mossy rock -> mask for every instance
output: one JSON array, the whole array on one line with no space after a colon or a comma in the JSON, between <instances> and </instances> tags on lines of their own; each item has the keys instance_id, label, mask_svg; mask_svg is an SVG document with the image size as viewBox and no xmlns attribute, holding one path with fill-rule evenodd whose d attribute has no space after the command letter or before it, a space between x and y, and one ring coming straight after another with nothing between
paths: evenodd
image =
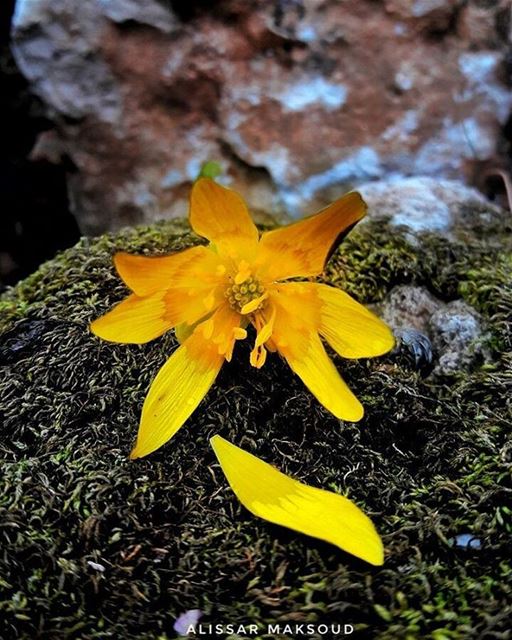
<instances>
[{"instance_id":1,"label":"mossy rock","mask_svg":"<svg viewBox=\"0 0 512 640\"><path fill-rule=\"evenodd\" d=\"M0 638L172 639L175 617L190 608L205 611L204 622L241 622L258 624L265 639L267 623L290 622L350 623L357 629L352 637L388 640L427 638L434 640L508 637L512 617L510 536L512 531L511 480L512 243L505 232L499 245L476 239L463 243L426 235L412 242L406 232L374 221L355 230L334 255L325 278L366 303L379 302L398 282L425 286L441 300L465 299L483 315L491 335L492 360L445 380L423 378L399 352L368 361L334 361L367 409L361 424L343 424L324 410L277 356L258 372L249 366L247 346L242 345L198 410L167 446L145 459L129 462L142 404L152 378L176 346L172 333L144 346L117 345L101 341L89 333L87 324L125 296L126 290L113 270L111 256L118 249L151 254L173 251L199 242L184 223L166 223L81 242L45 265L1 298L0 345L1 476L0 483ZM304 482L347 494L371 516L383 537L387 551L385 566L376 569L326 544L256 519L238 504L217 464L207 440L216 432ZM480 540L480 547L460 547L452 541L465 532Z\"/></svg>"}]
</instances>

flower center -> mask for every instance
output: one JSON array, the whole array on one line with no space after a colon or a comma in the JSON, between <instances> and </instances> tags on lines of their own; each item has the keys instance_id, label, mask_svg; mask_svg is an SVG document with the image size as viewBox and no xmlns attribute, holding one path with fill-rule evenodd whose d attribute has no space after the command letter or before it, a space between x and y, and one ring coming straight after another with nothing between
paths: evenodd
<instances>
[{"instance_id":1,"label":"flower center","mask_svg":"<svg viewBox=\"0 0 512 640\"><path fill-rule=\"evenodd\" d=\"M264 297L253 309L251 304L248 310L243 309L250 303L259 299L265 294L265 289L254 276L248 276L244 281L238 284L235 282L227 289L225 294L232 308L239 313L251 313L257 310L264 303Z\"/></svg>"}]
</instances>

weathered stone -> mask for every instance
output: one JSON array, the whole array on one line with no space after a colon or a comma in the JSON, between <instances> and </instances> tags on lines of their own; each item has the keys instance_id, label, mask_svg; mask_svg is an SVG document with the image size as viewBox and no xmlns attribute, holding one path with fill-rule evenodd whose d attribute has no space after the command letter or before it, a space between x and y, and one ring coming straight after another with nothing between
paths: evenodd
<instances>
[{"instance_id":1,"label":"weathered stone","mask_svg":"<svg viewBox=\"0 0 512 640\"><path fill-rule=\"evenodd\" d=\"M499 36L498 29L502 28L507 29L507 12L506 2L501 4L504 5L497 12L489 11L489 3L467 3L461 8L457 26L457 30L461 38L466 41L472 42L474 46L484 49L493 48L499 45ZM508 20L510 26L510 14ZM508 12L510 12L510 7L508 7Z\"/></svg>"},{"instance_id":2,"label":"weathered stone","mask_svg":"<svg viewBox=\"0 0 512 640\"><path fill-rule=\"evenodd\" d=\"M453 19L456 12L463 4L461 0L412 0L384 0L386 10L394 16L408 23L412 26L428 32L433 32L446 31L449 27L450 23Z\"/></svg>"},{"instance_id":3,"label":"weathered stone","mask_svg":"<svg viewBox=\"0 0 512 640\"><path fill-rule=\"evenodd\" d=\"M404 226L416 234L426 231L442 236L451 235L465 235L479 233L484 229L487 233L491 233L497 229L501 230L506 221L502 210L488 202L481 193L456 181L446 180L438 180L428 177L413 177L363 184L359 188L369 207L369 218L387 219L394 225Z\"/></svg>"},{"instance_id":4,"label":"weathered stone","mask_svg":"<svg viewBox=\"0 0 512 640\"><path fill-rule=\"evenodd\" d=\"M164 5L152 0L146 0L141 2L140 0L97 0L104 15L114 22L122 24L131 21L153 27L166 33L170 33L178 28L179 23L171 12Z\"/></svg>"},{"instance_id":5,"label":"weathered stone","mask_svg":"<svg viewBox=\"0 0 512 640\"><path fill-rule=\"evenodd\" d=\"M393 330L397 344L395 350L404 353L405 349L409 357L413 361L415 369L422 372L426 375L432 368L432 364L434 356L431 340L426 335L415 329L407 328Z\"/></svg>"},{"instance_id":6,"label":"weathered stone","mask_svg":"<svg viewBox=\"0 0 512 640\"><path fill-rule=\"evenodd\" d=\"M439 356L434 372L438 374L453 374L470 366L482 350L477 341L482 335L481 320L478 313L466 303L461 300L451 302L434 312L430 319L430 332L434 346Z\"/></svg>"},{"instance_id":7,"label":"weathered stone","mask_svg":"<svg viewBox=\"0 0 512 640\"><path fill-rule=\"evenodd\" d=\"M443 304L423 287L418 287L407 285L401 285L392 289L383 307L383 317L394 329L413 328L421 332L426 333L432 316Z\"/></svg>"},{"instance_id":8,"label":"weathered stone","mask_svg":"<svg viewBox=\"0 0 512 640\"><path fill-rule=\"evenodd\" d=\"M414 173L471 180L477 167L498 157L502 125L508 120L512 97L500 70L509 46L507 33L495 26L495 39L474 32L461 2L434 0L341 3L334 0L315 2L246 2L223 0L215 5L125 0L86 2L79 0L19 0L13 25L14 49L20 67L47 104L62 140L62 153L76 165L69 182L73 209L84 232L93 233L135 222L185 214L188 188L204 160L217 159L226 167L226 181L246 192L251 206L276 213L285 209L296 215L312 212L348 189L367 181ZM502 7L477 4L487 24L495 24Z\"/></svg>"},{"instance_id":9,"label":"weathered stone","mask_svg":"<svg viewBox=\"0 0 512 640\"><path fill-rule=\"evenodd\" d=\"M382 316L418 360L429 360L420 353L429 348L421 343L421 335L425 335L426 339L431 341L435 358L434 375L449 375L466 369L486 353L478 339L483 335L480 316L474 309L462 300L457 300L445 303L435 298L426 288L407 285L401 285L392 289L381 307ZM408 335L411 330L420 332L420 336Z\"/></svg>"}]
</instances>

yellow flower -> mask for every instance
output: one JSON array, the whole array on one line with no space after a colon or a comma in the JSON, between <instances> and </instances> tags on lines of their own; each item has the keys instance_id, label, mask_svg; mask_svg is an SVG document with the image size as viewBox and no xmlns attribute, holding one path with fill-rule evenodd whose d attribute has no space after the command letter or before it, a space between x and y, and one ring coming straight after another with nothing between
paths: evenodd
<instances>
[{"instance_id":1,"label":"yellow flower","mask_svg":"<svg viewBox=\"0 0 512 640\"><path fill-rule=\"evenodd\" d=\"M383 322L341 290L314 282L285 282L291 278L306 278L320 274L332 251L341 239L366 213L366 205L358 193L349 193L314 216L260 235L240 195L208 178L200 178L193 186L190 204L190 224L196 233L209 241L208 246L198 246L164 257L147 257L118 253L113 257L117 271L132 293L108 313L91 323L91 330L102 339L124 343L146 343L174 327L180 345L157 374L144 403L137 441L130 457L135 458L147 455L167 442L187 420L211 387L224 361L231 360L235 342L247 338L247 328L251 323L257 332L249 362L257 369L264 365L268 351L277 351L323 405L339 419L359 421L364 409L340 376L325 350L322 338L339 354L346 358L373 357L389 351L394 343L392 333Z\"/></svg>"}]
</instances>

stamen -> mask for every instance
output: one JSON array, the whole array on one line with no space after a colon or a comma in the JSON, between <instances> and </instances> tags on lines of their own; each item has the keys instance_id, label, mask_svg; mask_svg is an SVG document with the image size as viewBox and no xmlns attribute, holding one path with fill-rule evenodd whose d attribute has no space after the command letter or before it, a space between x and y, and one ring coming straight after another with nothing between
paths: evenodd
<instances>
[{"instance_id":1,"label":"stamen","mask_svg":"<svg viewBox=\"0 0 512 640\"><path fill-rule=\"evenodd\" d=\"M235 285L239 285L243 283L250 278L250 265L243 259L238 266L238 272L234 279Z\"/></svg>"},{"instance_id":2,"label":"stamen","mask_svg":"<svg viewBox=\"0 0 512 640\"><path fill-rule=\"evenodd\" d=\"M258 297L254 298L248 302L241 308L240 312L245 315L252 313L258 309L263 301L268 297L268 293L264 293L264 294Z\"/></svg>"},{"instance_id":3,"label":"stamen","mask_svg":"<svg viewBox=\"0 0 512 640\"><path fill-rule=\"evenodd\" d=\"M251 352L250 357L250 364L254 367L259 369L263 366L266 360L267 352L264 346L255 347Z\"/></svg>"},{"instance_id":4,"label":"stamen","mask_svg":"<svg viewBox=\"0 0 512 640\"><path fill-rule=\"evenodd\" d=\"M246 315L252 313L261 308L265 300L268 296L263 286L247 271L246 276L242 282L238 282L240 273L237 274L231 287L226 290L225 294L232 308L239 313Z\"/></svg>"},{"instance_id":5,"label":"stamen","mask_svg":"<svg viewBox=\"0 0 512 640\"><path fill-rule=\"evenodd\" d=\"M272 317L266 324L262 326L262 328L258 331L255 343L255 346L258 347L264 344L270 338L272 334L274 321L274 317Z\"/></svg>"}]
</instances>

